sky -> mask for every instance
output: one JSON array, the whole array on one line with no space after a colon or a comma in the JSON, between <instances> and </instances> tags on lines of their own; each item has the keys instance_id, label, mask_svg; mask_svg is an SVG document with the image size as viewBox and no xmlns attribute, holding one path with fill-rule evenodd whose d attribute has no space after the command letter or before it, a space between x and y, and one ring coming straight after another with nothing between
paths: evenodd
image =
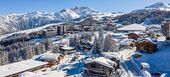
<instances>
[{"instance_id":1,"label":"sky","mask_svg":"<svg viewBox=\"0 0 170 77\"><path fill-rule=\"evenodd\" d=\"M18 14L25 13L38 11L49 12L56 12L61 10L62 9L67 8L71 8L76 6L80 7L82 6L86 6L98 10L96 11L107 12L129 12L133 10L144 8L146 6L153 4L157 2L161 2L170 3L170 0L1 0L0 3L0 15L4 15L14 13L20 13Z\"/></svg>"}]
</instances>

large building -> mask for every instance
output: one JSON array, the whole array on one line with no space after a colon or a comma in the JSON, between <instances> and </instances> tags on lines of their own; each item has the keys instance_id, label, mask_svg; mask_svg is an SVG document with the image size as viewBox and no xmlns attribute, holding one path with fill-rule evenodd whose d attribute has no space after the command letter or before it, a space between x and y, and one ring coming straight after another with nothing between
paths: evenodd
<instances>
[{"instance_id":1,"label":"large building","mask_svg":"<svg viewBox=\"0 0 170 77\"><path fill-rule=\"evenodd\" d=\"M30 71L31 72L37 71L38 70L42 71L46 69L48 67L48 63L46 62L37 61L33 60L29 59L31 60L26 60L18 62L5 65L1 66L0 67L1 71L0 69L0 77L18 77L18 75L24 72Z\"/></svg>"},{"instance_id":2,"label":"large building","mask_svg":"<svg viewBox=\"0 0 170 77\"><path fill-rule=\"evenodd\" d=\"M130 24L132 25L127 25L117 29L119 32L131 33L135 33L133 32L138 33L143 33L141 32L146 31L146 27L140 24Z\"/></svg>"},{"instance_id":3,"label":"large building","mask_svg":"<svg viewBox=\"0 0 170 77\"><path fill-rule=\"evenodd\" d=\"M162 28L162 32L165 37L166 35L166 39L169 40L170 40L170 19L166 19L165 22L164 20L161 26Z\"/></svg>"}]
</instances>

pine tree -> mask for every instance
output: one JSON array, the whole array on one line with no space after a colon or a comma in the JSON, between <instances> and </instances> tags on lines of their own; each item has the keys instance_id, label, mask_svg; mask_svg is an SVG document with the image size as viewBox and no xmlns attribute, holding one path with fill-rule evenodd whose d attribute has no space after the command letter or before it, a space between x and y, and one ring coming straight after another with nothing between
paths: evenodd
<instances>
[{"instance_id":1,"label":"pine tree","mask_svg":"<svg viewBox=\"0 0 170 77\"><path fill-rule=\"evenodd\" d=\"M54 46L53 50L52 48L52 53L56 53L61 51L59 51L59 46L57 45L58 46Z\"/></svg>"},{"instance_id":2,"label":"pine tree","mask_svg":"<svg viewBox=\"0 0 170 77\"><path fill-rule=\"evenodd\" d=\"M104 41L104 45L103 50L105 52L111 51L112 53L114 46L115 48L115 41L113 40L111 35L107 35Z\"/></svg>"},{"instance_id":3,"label":"pine tree","mask_svg":"<svg viewBox=\"0 0 170 77\"><path fill-rule=\"evenodd\" d=\"M93 53L99 53L99 44L97 40L97 37L95 35L94 40L92 50Z\"/></svg>"},{"instance_id":4,"label":"pine tree","mask_svg":"<svg viewBox=\"0 0 170 77\"><path fill-rule=\"evenodd\" d=\"M99 46L99 51L97 52L101 53L103 50L102 51L103 47L103 29L101 27L99 30L99 35L98 42L97 42Z\"/></svg>"},{"instance_id":5,"label":"pine tree","mask_svg":"<svg viewBox=\"0 0 170 77\"><path fill-rule=\"evenodd\" d=\"M69 44L71 47L75 47L77 44L77 36L73 36L75 37L69 39Z\"/></svg>"},{"instance_id":6,"label":"pine tree","mask_svg":"<svg viewBox=\"0 0 170 77\"><path fill-rule=\"evenodd\" d=\"M52 40L48 39L45 41L45 49L47 50L51 50L53 45L52 44Z\"/></svg>"}]
</instances>

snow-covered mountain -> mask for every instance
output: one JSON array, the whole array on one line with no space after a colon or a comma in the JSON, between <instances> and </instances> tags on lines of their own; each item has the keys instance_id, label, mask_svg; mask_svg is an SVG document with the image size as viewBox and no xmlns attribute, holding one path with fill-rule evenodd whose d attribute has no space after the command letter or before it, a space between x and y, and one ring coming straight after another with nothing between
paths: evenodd
<instances>
[{"instance_id":1,"label":"snow-covered mountain","mask_svg":"<svg viewBox=\"0 0 170 77\"><path fill-rule=\"evenodd\" d=\"M154 11L170 11L170 4L161 2L160 2L153 4L145 7L145 8L132 11L132 13L136 13L140 12L149 11L153 12Z\"/></svg>"},{"instance_id":2,"label":"snow-covered mountain","mask_svg":"<svg viewBox=\"0 0 170 77\"><path fill-rule=\"evenodd\" d=\"M149 6L144 7L146 8L135 10L131 12L118 17L118 23L125 23L132 24L136 23L140 24L143 23L148 25L157 24L161 24L164 19L170 18L170 5L166 3L158 2L160 3L156 3Z\"/></svg>"},{"instance_id":3,"label":"snow-covered mountain","mask_svg":"<svg viewBox=\"0 0 170 77\"><path fill-rule=\"evenodd\" d=\"M71 21L71 20L86 16L87 15L94 13L96 13L98 12L93 9L86 7L76 7L74 8L66 9L60 10L62 11L52 13L44 12L34 12L23 14L11 14L3 16L0 16L0 35L8 32L16 31L25 29L29 29L33 28L47 24L57 22L64 22Z\"/></svg>"},{"instance_id":4,"label":"snow-covered mountain","mask_svg":"<svg viewBox=\"0 0 170 77\"><path fill-rule=\"evenodd\" d=\"M166 3L158 2L160 3L156 3L149 6L146 6L145 9L150 9L161 10L165 10L170 11L170 5Z\"/></svg>"}]
</instances>

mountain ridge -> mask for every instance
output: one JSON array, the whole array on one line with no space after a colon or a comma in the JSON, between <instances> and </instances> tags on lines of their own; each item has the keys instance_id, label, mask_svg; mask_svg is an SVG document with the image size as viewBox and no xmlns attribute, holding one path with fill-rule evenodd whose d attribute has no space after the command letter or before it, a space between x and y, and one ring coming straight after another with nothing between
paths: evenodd
<instances>
[{"instance_id":1,"label":"mountain ridge","mask_svg":"<svg viewBox=\"0 0 170 77\"><path fill-rule=\"evenodd\" d=\"M4 34L5 33L21 30L28 29L30 29L40 26L51 23L72 21L72 20L80 17L85 16L92 13L94 13L98 12L90 8L86 7L77 7L73 8L67 9L60 10L62 11L52 13L44 12L38 12L40 11L28 13L22 14L10 14L2 16L0 16L0 35Z\"/></svg>"},{"instance_id":2,"label":"mountain ridge","mask_svg":"<svg viewBox=\"0 0 170 77\"><path fill-rule=\"evenodd\" d=\"M55 12L49 13L51 12L42 12L36 11L38 12L33 12L22 14L10 14L2 16L0 16L0 35L13 32L22 30L35 28L41 26L52 23L64 22L68 22L73 21L77 19L80 20L89 16L96 17L97 15L100 19L103 16L109 15L108 14L102 13L91 8L87 7L73 7L75 8L70 8L62 9L61 11ZM145 18L140 19L142 20L136 19L131 23L137 23L135 22L142 23L143 23L145 19L151 16L150 12L151 13L158 13L159 15L159 11L161 13L162 11L165 12L166 15L161 16L161 22L163 19L164 18L169 17L170 8L170 4L159 2L145 7L145 8L132 11L130 13L122 14L121 15L121 16L124 15L130 14L128 15L134 16L133 12L134 13L136 14L139 13L143 14L145 13L149 13L143 17ZM152 20L155 22L152 24L157 24L156 21L160 21L160 20ZM118 15L111 13L110 14L113 14L109 16L111 16L115 15L115 17ZM140 17L142 15L136 15ZM128 20L126 19L124 20L120 20L123 21ZM153 19L151 18L150 18L151 20ZM158 22L159 25L160 22ZM124 19L123 17L122 19Z\"/></svg>"}]
</instances>

